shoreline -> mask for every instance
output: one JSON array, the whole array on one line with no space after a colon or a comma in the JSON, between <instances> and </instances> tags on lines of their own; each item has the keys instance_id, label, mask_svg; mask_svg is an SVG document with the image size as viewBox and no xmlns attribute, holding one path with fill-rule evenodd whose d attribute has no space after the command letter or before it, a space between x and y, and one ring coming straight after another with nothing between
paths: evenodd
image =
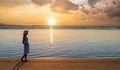
<instances>
[{"instance_id":1,"label":"shoreline","mask_svg":"<svg viewBox=\"0 0 120 70\"><path fill-rule=\"evenodd\" d=\"M120 58L28 58L28 62L22 62L21 63L20 58L0 58L0 70L120 70Z\"/></svg>"}]
</instances>

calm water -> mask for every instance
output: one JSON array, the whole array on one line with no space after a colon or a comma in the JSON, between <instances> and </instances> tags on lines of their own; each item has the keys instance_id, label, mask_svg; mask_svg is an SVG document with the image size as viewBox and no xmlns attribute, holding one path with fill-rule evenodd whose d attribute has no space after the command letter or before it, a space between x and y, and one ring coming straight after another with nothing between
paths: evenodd
<instances>
[{"instance_id":1,"label":"calm water","mask_svg":"<svg viewBox=\"0 0 120 70\"><path fill-rule=\"evenodd\" d=\"M119 58L120 56L120 30L98 30L76 29L54 29L50 28L52 29L31 29L28 36L30 45L30 52L29 57L57 57L78 58L80 57L85 58L94 58L98 57L107 58ZM1 29L0 32L0 57L3 58L20 57L22 56L23 52L22 36L23 30L13 29Z\"/></svg>"}]
</instances>

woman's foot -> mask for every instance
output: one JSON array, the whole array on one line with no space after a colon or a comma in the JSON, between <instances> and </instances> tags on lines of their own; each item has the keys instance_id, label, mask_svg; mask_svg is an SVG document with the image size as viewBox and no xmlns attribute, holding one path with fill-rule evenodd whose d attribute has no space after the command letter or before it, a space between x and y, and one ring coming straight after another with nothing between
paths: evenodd
<instances>
[{"instance_id":1,"label":"woman's foot","mask_svg":"<svg viewBox=\"0 0 120 70\"><path fill-rule=\"evenodd\" d=\"M24 61L27 62L27 60Z\"/></svg>"},{"instance_id":2,"label":"woman's foot","mask_svg":"<svg viewBox=\"0 0 120 70\"><path fill-rule=\"evenodd\" d=\"M23 61L22 57L21 60L22 61Z\"/></svg>"}]
</instances>

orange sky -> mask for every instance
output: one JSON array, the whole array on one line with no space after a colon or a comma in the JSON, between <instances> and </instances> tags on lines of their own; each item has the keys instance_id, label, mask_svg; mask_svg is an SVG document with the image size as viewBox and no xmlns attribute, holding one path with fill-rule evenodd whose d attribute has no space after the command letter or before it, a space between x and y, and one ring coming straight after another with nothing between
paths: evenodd
<instances>
[{"instance_id":1,"label":"orange sky","mask_svg":"<svg viewBox=\"0 0 120 70\"><path fill-rule=\"evenodd\" d=\"M118 0L84 0L55 0L57 1L51 0L40 0L42 1L36 0L17 0L19 1L13 0L0 0L0 23L3 23L15 25L48 25L48 20L50 16L54 17L56 21L56 25L72 25L89 26L120 26L120 9L119 5L120 1ZM109 12L109 8L111 9ZM107 3L108 1L109 3L109 4Z\"/></svg>"}]
</instances>

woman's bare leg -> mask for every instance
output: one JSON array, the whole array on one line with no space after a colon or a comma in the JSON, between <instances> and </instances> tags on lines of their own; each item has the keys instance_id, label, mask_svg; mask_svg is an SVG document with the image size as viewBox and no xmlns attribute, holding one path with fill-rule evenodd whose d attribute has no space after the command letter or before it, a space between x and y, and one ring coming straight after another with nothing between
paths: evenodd
<instances>
[{"instance_id":1,"label":"woman's bare leg","mask_svg":"<svg viewBox=\"0 0 120 70\"><path fill-rule=\"evenodd\" d=\"M22 62L25 57L26 60L26 54L24 54L21 59Z\"/></svg>"},{"instance_id":2,"label":"woman's bare leg","mask_svg":"<svg viewBox=\"0 0 120 70\"><path fill-rule=\"evenodd\" d=\"M21 61L23 61L24 55L23 55L21 59Z\"/></svg>"},{"instance_id":3,"label":"woman's bare leg","mask_svg":"<svg viewBox=\"0 0 120 70\"><path fill-rule=\"evenodd\" d=\"M27 54L25 54L25 61L27 61Z\"/></svg>"}]
</instances>

